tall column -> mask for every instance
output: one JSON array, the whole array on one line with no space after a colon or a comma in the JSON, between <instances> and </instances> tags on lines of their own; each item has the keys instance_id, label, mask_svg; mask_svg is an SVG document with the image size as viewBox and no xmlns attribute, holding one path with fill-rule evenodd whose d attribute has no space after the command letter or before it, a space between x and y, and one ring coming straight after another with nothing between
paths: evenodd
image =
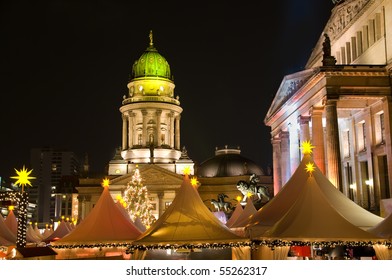
<instances>
[{"instance_id":1,"label":"tall column","mask_svg":"<svg viewBox=\"0 0 392 280\"><path fill-rule=\"evenodd\" d=\"M122 150L126 150L128 148L127 141L127 118L125 114L122 114Z\"/></svg>"},{"instance_id":2,"label":"tall column","mask_svg":"<svg viewBox=\"0 0 392 280\"><path fill-rule=\"evenodd\" d=\"M342 191L342 181L341 166L340 153L338 124L337 109L337 99L327 99L325 107L326 109L326 129L327 143L328 173L328 177L330 181L334 184L336 188Z\"/></svg>"},{"instance_id":3,"label":"tall column","mask_svg":"<svg viewBox=\"0 0 392 280\"><path fill-rule=\"evenodd\" d=\"M148 138L147 133L147 110L144 110L143 108L142 113L143 122L142 135L142 146L146 146L147 144L147 136Z\"/></svg>"},{"instance_id":4,"label":"tall column","mask_svg":"<svg viewBox=\"0 0 392 280\"><path fill-rule=\"evenodd\" d=\"M296 170L297 169L300 162L299 138L298 129L298 125L296 124L290 124L289 127L289 135L290 153L289 157L290 161L290 175L292 175Z\"/></svg>"},{"instance_id":5,"label":"tall column","mask_svg":"<svg viewBox=\"0 0 392 280\"><path fill-rule=\"evenodd\" d=\"M174 140L174 114L172 111L169 116L170 118L170 142L169 144L171 148L174 148L175 147Z\"/></svg>"},{"instance_id":6,"label":"tall column","mask_svg":"<svg viewBox=\"0 0 392 280\"><path fill-rule=\"evenodd\" d=\"M324 175L326 175L325 168L325 163L324 140L324 131L322 121L322 116L324 109L324 107L312 107L311 111L312 125L312 145L314 146L313 153L313 158L315 163L320 170Z\"/></svg>"},{"instance_id":7,"label":"tall column","mask_svg":"<svg viewBox=\"0 0 392 280\"><path fill-rule=\"evenodd\" d=\"M310 131L309 126L310 116L299 116L298 121L300 125L300 141L301 143L305 141L309 141L310 139Z\"/></svg>"},{"instance_id":8,"label":"tall column","mask_svg":"<svg viewBox=\"0 0 392 280\"><path fill-rule=\"evenodd\" d=\"M157 146L161 146L162 145L161 136L161 118L162 110L158 110L160 109L156 110L156 125L157 123L156 130L156 137L155 137L157 140Z\"/></svg>"},{"instance_id":9,"label":"tall column","mask_svg":"<svg viewBox=\"0 0 392 280\"><path fill-rule=\"evenodd\" d=\"M179 150L181 149L180 144L180 120L181 116L179 114L176 118L175 126L176 124L175 131L175 149Z\"/></svg>"},{"instance_id":10,"label":"tall column","mask_svg":"<svg viewBox=\"0 0 392 280\"><path fill-rule=\"evenodd\" d=\"M282 131L281 133L280 131L281 145L281 159L280 163L282 167L282 185L283 185L288 181L291 176L290 157L290 144L289 139L290 135L288 131Z\"/></svg>"},{"instance_id":11,"label":"tall column","mask_svg":"<svg viewBox=\"0 0 392 280\"><path fill-rule=\"evenodd\" d=\"M385 131L385 135L391 135L391 129L392 122L391 124L392 116L392 104L390 99L389 98L385 98L384 100L383 98L384 121ZM385 140L385 145L387 160L387 162L391 162L392 159L390 155L392 154L392 149L391 138L387 136L386 136L384 142ZM388 175L388 181L391 182L392 178L392 164L388 164L387 166L388 170L387 169ZM389 184L384 187L389 188L389 194L392 194L392 184L389 183Z\"/></svg>"},{"instance_id":12,"label":"tall column","mask_svg":"<svg viewBox=\"0 0 392 280\"><path fill-rule=\"evenodd\" d=\"M131 148L133 147L133 126L134 112L133 114L130 110L128 118L128 147Z\"/></svg>"},{"instance_id":13,"label":"tall column","mask_svg":"<svg viewBox=\"0 0 392 280\"><path fill-rule=\"evenodd\" d=\"M282 157L281 156L281 150L280 146L281 142L280 137L276 136L271 139L271 140L273 151L273 173L274 195L276 195L281 189L282 184L281 183L281 165L280 161Z\"/></svg>"}]
</instances>

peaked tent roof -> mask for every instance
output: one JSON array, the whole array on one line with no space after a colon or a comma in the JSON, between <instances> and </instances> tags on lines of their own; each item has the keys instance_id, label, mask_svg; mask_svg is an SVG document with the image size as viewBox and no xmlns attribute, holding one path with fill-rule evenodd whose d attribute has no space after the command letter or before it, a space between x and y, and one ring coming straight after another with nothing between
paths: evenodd
<instances>
[{"instance_id":1,"label":"peaked tent roof","mask_svg":"<svg viewBox=\"0 0 392 280\"><path fill-rule=\"evenodd\" d=\"M56 229L48 236L41 241L43 241L48 243L49 242L57 240L65 236L71 232L72 232L71 225L70 227L69 222L62 220L64 221L61 221Z\"/></svg>"},{"instance_id":2,"label":"peaked tent roof","mask_svg":"<svg viewBox=\"0 0 392 280\"><path fill-rule=\"evenodd\" d=\"M185 248L191 246L197 247L212 246L218 247L223 246L238 246L248 244L248 239L238 236L223 224L204 204L197 191L192 185L188 175L185 175L181 186L172 203L151 227L128 247L131 252L133 249L162 248Z\"/></svg>"},{"instance_id":3,"label":"peaked tent roof","mask_svg":"<svg viewBox=\"0 0 392 280\"><path fill-rule=\"evenodd\" d=\"M382 218L370 212L358 205L347 197L334 186L329 180L319 169L315 164L311 155L305 154L299 166L292 176L277 195L261 208L255 214L251 216L246 227L247 235L253 237L257 237L261 235L270 228L284 216L301 196L308 182L308 175L306 171L306 164L313 163L315 167L313 174L317 187L330 205L336 211L350 223L364 230L374 226L382 220Z\"/></svg>"},{"instance_id":4,"label":"peaked tent roof","mask_svg":"<svg viewBox=\"0 0 392 280\"><path fill-rule=\"evenodd\" d=\"M261 238L279 240L285 240L305 242L334 242L343 241L347 242L374 241L379 240L376 236L354 225L342 216L325 195L319 186L316 178L310 175L304 185L296 200L284 216L270 229L265 232Z\"/></svg>"},{"instance_id":5,"label":"peaked tent roof","mask_svg":"<svg viewBox=\"0 0 392 280\"><path fill-rule=\"evenodd\" d=\"M229 219L226 223L226 226L230 228L232 224L236 221L239 216L240 216L244 209L243 209L241 204L239 201L236 206L234 211Z\"/></svg>"},{"instance_id":6,"label":"peaked tent roof","mask_svg":"<svg viewBox=\"0 0 392 280\"><path fill-rule=\"evenodd\" d=\"M16 234L13 233L8 227L5 223L5 221L3 217L0 212L0 237L5 240L9 241L10 243L15 244L16 242Z\"/></svg>"},{"instance_id":7,"label":"peaked tent roof","mask_svg":"<svg viewBox=\"0 0 392 280\"><path fill-rule=\"evenodd\" d=\"M26 240L29 242L37 243L41 242L43 238L41 234L37 234L37 233L33 227L31 223L27 226L26 235Z\"/></svg>"},{"instance_id":8,"label":"peaked tent roof","mask_svg":"<svg viewBox=\"0 0 392 280\"><path fill-rule=\"evenodd\" d=\"M60 248L68 245L74 247L84 247L84 245L101 247L103 243L109 243L113 246L121 245L122 246L127 244L136 239L141 233L133 223L129 219L128 220L115 203L109 191L107 186L105 186L103 191L95 206L80 224L77 225L70 233L58 240L50 243L54 248L58 247Z\"/></svg>"},{"instance_id":9,"label":"peaked tent roof","mask_svg":"<svg viewBox=\"0 0 392 280\"><path fill-rule=\"evenodd\" d=\"M248 221L250 216L258 212L254 205L252 197L248 197L247 200L247 202L242 212L238 218L231 224L230 228L234 228L245 227Z\"/></svg>"},{"instance_id":10,"label":"peaked tent roof","mask_svg":"<svg viewBox=\"0 0 392 280\"><path fill-rule=\"evenodd\" d=\"M17 234L18 222L13 210L9 210L9 212L5 220L5 223L10 230L16 235Z\"/></svg>"}]
</instances>

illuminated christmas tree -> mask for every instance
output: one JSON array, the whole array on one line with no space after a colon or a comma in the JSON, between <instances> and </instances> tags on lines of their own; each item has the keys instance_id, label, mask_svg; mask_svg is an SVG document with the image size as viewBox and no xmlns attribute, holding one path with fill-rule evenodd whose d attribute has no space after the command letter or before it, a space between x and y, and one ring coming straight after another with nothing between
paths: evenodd
<instances>
[{"instance_id":1,"label":"illuminated christmas tree","mask_svg":"<svg viewBox=\"0 0 392 280\"><path fill-rule=\"evenodd\" d=\"M138 217L144 225L148 227L156 220L152 213L153 207L148 197L148 192L147 187L142 184L142 179L139 170L136 166L132 178L130 182L128 182L126 190L124 192L124 196L125 208L128 212L132 220L135 221Z\"/></svg>"}]
</instances>

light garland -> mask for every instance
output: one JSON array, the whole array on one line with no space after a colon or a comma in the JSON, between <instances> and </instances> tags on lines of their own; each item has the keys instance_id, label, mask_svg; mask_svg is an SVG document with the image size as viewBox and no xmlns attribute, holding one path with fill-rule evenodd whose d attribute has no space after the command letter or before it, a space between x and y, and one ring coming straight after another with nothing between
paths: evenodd
<instances>
[{"instance_id":1,"label":"light garland","mask_svg":"<svg viewBox=\"0 0 392 280\"><path fill-rule=\"evenodd\" d=\"M119 243L101 243L81 244L52 244L47 246L58 249L77 249L82 248L80 249L103 248L111 248L126 247L131 245L131 242L123 242Z\"/></svg>"},{"instance_id":2,"label":"light garland","mask_svg":"<svg viewBox=\"0 0 392 280\"><path fill-rule=\"evenodd\" d=\"M200 249L225 249L230 248L249 247L253 248L254 243L250 241L243 242L238 242L216 243L201 243L195 244L191 243L183 244L152 244L154 245L133 244L129 245L126 250L126 254L133 254L137 250L143 251L150 250L166 250L170 249L174 250L179 249L185 249L189 250Z\"/></svg>"},{"instance_id":3,"label":"light garland","mask_svg":"<svg viewBox=\"0 0 392 280\"><path fill-rule=\"evenodd\" d=\"M341 240L331 241L296 241L277 239L272 240L253 240L254 245L259 245L267 246L273 250L275 247L296 246L303 246L326 247L334 247L338 246L359 247L357 246L364 247L370 247L374 245L383 245L389 248L392 248L392 241L388 240L380 241L370 241L372 240L364 241L345 241Z\"/></svg>"}]
</instances>

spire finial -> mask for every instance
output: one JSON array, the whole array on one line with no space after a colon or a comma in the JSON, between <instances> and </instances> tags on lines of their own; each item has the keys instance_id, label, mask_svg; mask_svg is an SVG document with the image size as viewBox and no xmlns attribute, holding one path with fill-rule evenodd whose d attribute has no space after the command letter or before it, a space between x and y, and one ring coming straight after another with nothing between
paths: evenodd
<instances>
[{"instance_id":1,"label":"spire finial","mask_svg":"<svg viewBox=\"0 0 392 280\"><path fill-rule=\"evenodd\" d=\"M150 43L151 48L153 45L153 33L151 29L149 35Z\"/></svg>"}]
</instances>

